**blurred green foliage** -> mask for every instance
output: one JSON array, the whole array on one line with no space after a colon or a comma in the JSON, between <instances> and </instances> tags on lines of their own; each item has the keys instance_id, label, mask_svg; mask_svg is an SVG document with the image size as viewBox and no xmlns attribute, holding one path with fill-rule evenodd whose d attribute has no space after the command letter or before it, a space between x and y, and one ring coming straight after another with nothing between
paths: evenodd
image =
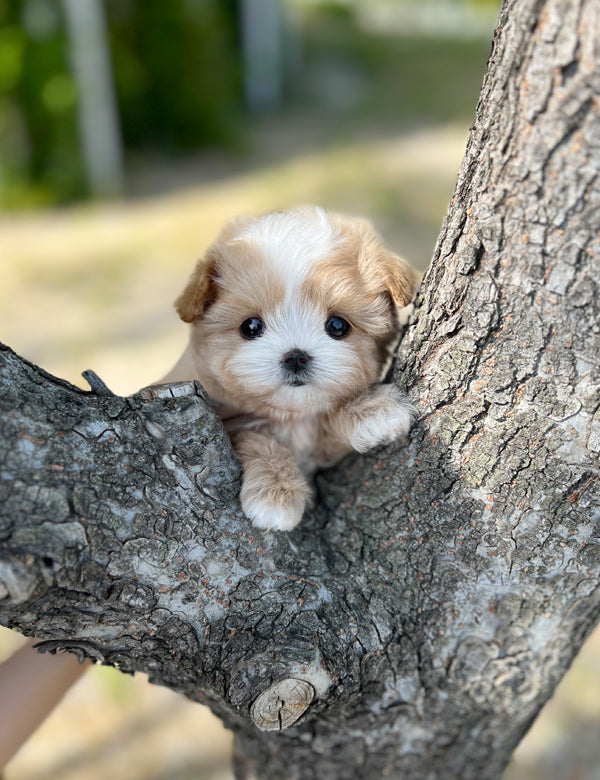
<instances>
[{"instance_id":1,"label":"blurred green foliage","mask_svg":"<svg viewBox=\"0 0 600 780\"><path fill-rule=\"evenodd\" d=\"M229 142L233 140L240 95L236 8L234 0L107 0L114 73L123 136L126 147L155 145L172 150L191 148L200 144Z\"/></svg>"},{"instance_id":2,"label":"blurred green foliage","mask_svg":"<svg viewBox=\"0 0 600 780\"><path fill-rule=\"evenodd\" d=\"M367 127L383 130L408 124L470 119L474 112L490 38L415 37L399 31L373 32L361 26L358 9L372 6L333 1L302 3L298 0L281 0L296 8L294 30L284 30L284 76L286 102L280 109L288 114L301 113L309 123L337 122L336 137ZM120 126L125 153L154 151L166 156L209 145L243 146L256 123L244 113L238 18L241 0L101 0L106 14ZM70 68L69 43L61 0L0 0L0 206L15 208L72 201L87 194L78 124L78 87ZM498 0L468 0L472 2L497 4Z\"/></svg>"},{"instance_id":3,"label":"blurred green foliage","mask_svg":"<svg viewBox=\"0 0 600 780\"><path fill-rule=\"evenodd\" d=\"M63 21L59 4L50 0L0 0L0 191L2 205L39 205L57 198L63 200L73 198L83 193L81 162L77 153L78 137L76 114L76 87L69 69L63 29Z\"/></svg>"},{"instance_id":4,"label":"blurred green foliage","mask_svg":"<svg viewBox=\"0 0 600 780\"><path fill-rule=\"evenodd\" d=\"M324 2L310 8L304 17L303 35L305 60L323 74L334 70L339 73L343 67L354 77L345 85L338 80L331 85L331 95L323 94L325 78L313 78L312 82L317 88L323 101L322 110L335 110L343 89L352 90L352 99L347 101L343 118L346 123L368 125L374 118L380 128L444 122L457 120L472 121L491 45L491 25L489 38L476 36L461 38L441 35L431 36L416 33L407 35L393 30L384 33L358 27L353 7L334 2ZM496 9L498 0L481 0Z\"/></svg>"},{"instance_id":5,"label":"blurred green foliage","mask_svg":"<svg viewBox=\"0 0 600 780\"><path fill-rule=\"evenodd\" d=\"M200 144L231 141L234 137L235 117L240 95L235 0L106 0L104 5L108 21L111 50L123 141L126 149L154 146L169 150L185 149ZM68 37L60 0L0 0L0 205L21 207L73 200L86 194L77 118L77 86L70 69Z\"/></svg>"}]
</instances>

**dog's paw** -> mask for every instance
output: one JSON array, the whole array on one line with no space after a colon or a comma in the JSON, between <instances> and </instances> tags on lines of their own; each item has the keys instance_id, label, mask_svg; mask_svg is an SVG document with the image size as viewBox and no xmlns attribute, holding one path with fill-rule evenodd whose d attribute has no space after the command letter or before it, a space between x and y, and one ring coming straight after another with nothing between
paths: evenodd
<instances>
[{"instance_id":1,"label":"dog's paw","mask_svg":"<svg viewBox=\"0 0 600 780\"><path fill-rule=\"evenodd\" d=\"M363 453L380 444L391 442L406 435L410 429L417 415L417 411L406 396L392 385L379 385L371 390L360 406L356 410L353 429L350 439L352 447L357 451Z\"/></svg>"},{"instance_id":2,"label":"dog's paw","mask_svg":"<svg viewBox=\"0 0 600 780\"><path fill-rule=\"evenodd\" d=\"M240 497L243 511L255 527L265 530L274 530L289 531L299 524L305 509L306 500L303 496L286 491L279 491L275 494L268 491L258 491L244 484Z\"/></svg>"},{"instance_id":3,"label":"dog's paw","mask_svg":"<svg viewBox=\"0 0 600 780\"><path fill-rule=\"evenodd\" d=\"M308 482L302 474L292 452L271 437L255 431L243 431L233 438L235 450L241 462L243 474L240 498L243 511L257 528L279 530L291 530L300 522L311 493Z\"/></svg>"}]
</instances>

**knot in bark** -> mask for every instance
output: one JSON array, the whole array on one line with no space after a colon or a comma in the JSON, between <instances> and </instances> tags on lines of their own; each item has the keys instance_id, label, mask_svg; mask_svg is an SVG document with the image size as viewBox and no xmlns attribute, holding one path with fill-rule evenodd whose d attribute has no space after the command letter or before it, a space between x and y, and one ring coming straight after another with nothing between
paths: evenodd
<instances>
[{"instance_id":1,"label":"knot in bark","mask_svg":"<svg viewBox=\"0 0 600 780\"><path fill-rule=\"evenodd\" d=\"M315 688L305 680L293 678L288 678L279 681L258 696L250 708L251 719L258 728L264 731L282 730L289 727L301 717L311 704L315 696Z\"/></svg>"}]
</instances>

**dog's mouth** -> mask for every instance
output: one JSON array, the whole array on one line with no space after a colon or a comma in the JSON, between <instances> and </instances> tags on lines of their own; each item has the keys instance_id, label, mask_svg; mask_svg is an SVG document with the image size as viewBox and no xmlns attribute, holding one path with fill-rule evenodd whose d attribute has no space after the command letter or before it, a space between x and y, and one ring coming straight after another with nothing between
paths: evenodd
<instances>
[{"instance_id":1,"label":"dog's mouth","mask_svg":"<svg viewBox=\"0 0 600 780\"><path fill-rule=\"evenodd\" d=\"M308 381L299 377L294 377L287 380L285 384L290 387L302 387L306 385Z\"/></svg>"}]
</instances>

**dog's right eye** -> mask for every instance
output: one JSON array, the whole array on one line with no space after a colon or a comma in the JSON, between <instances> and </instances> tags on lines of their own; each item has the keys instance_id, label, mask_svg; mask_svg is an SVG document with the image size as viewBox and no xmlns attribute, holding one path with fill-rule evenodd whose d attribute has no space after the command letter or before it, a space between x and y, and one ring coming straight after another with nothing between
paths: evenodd
<instances>
[{"instance_id":1,"label":"dog's right eye","mask_svg":"<svg viewBox=\"0 0 600 780\"><path fill-rule=\"evenodd\" d=\"M264 330L264 326L262 320L256 317L252 317L245 320L240 326L239 330L241 335L246 339L251 340L261 336Z\"/></svg>"}]
</instances>

